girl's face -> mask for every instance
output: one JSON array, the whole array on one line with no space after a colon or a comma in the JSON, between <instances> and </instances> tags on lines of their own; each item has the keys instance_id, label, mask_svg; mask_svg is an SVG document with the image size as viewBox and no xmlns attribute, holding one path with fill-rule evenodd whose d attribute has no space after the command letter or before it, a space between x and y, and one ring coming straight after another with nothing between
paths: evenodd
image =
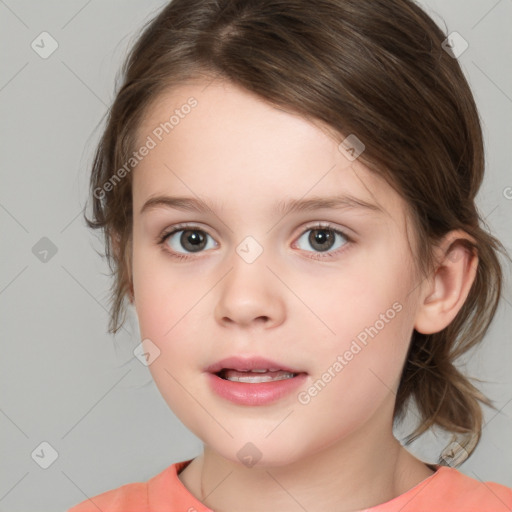
<instances>
[{"instance_id":1,"label":"girl's face","mask_svg":"<svg viewBox=\"0 0 512 512\"><path fill-rule=\"evenodd\" d=\"M369 171L354 155L339 149L339 143L320 128L298 116L276 109L232 84L203 83L181 86L161 98L148 114L139 131L140 160L133 172L133 275L134 301L151 373L164 399L186 426L222 457L237 462L248 456L266 466L290 464L327 447L342 446L363 435L366 441L390 434L395 394L415 321L420 288L408 242L405 202L387 183ZM206 368L230 356L266 358L302 373L281 397L252 405L230 401L212 388L213 377ZM171 206L171 200L148 203L153 198L172 197L189 198ZM304 208L287 209L287 205L309 201ZM310 200L337 201L323 206ZM204 201L211 209L197 208ZM260 384L243 384L253 389Z\"/></svg>"}]
</instances>

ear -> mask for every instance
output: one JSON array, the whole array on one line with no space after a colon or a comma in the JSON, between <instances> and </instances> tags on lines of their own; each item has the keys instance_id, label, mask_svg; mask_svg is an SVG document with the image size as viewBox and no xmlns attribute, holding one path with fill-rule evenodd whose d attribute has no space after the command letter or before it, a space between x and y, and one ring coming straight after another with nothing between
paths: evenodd
<instances>
[{"instance_id":1,"label":"ear","mask_svg":"<svg viewBox=\"0 0 512 512\"><path fill-rule=\"evenodd\" d=\"M124 261L125 268L124 270L124 274L128 282L127 285L127 291L129 302L134 305L134 291L132 279L131 268L131 235L127 242L127 246L124 255L121 245L121 238L119 234L115 233L111 237L112 248L114 252L117 261L122 262Z\"/></svg>"},{"instance_id":2,"label":"ear","mask_svg":"<svg viewBox=\"0 0 512 512\"><path fill-rule=\"evenodd\" d=\"M450 324L462 307L467 297L476 276L478 264L478 256L460 241L464 239L474 242L473 238L462 230L455 230L448 233L436 248L436 258L437 264L433 273L426 278L420 296L420 300L416 314L414 327L419 333L430 334L441 331Z\"/></svg>"}]
</instances>

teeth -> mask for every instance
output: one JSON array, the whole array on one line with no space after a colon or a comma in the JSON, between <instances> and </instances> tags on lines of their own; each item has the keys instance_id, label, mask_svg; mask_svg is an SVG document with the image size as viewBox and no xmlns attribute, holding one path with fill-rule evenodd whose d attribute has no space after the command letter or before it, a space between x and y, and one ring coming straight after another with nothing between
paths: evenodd
<instances>
[{"instance_id":1,"label":"teeth","mask_svg":"<svg viewBox=\"0 0 512 512\"><path fill-rule=\"evenodd\" d=\"M258 376L252 375L230 375L226 377L226 381L227 380L235 382L252 383L258 383L275 381L287 379L292 378L296 376L296 374L288 372L280 372L280 375L262 375ZM264 373L262 372L255 372L258 373Z\"/></svg>"},{"instance_id":2,"label":"teeth","mask_svg":"<svg viewBox=\"0 0 512 512\"><path fill-rule=\"evenodd\" d=\"M245 372L262 373L279 371L279 369L275 369L273 368L271 369L256 369L250 370L236 369L236 371L241 372Z\"/></svg>"}]
</instances>

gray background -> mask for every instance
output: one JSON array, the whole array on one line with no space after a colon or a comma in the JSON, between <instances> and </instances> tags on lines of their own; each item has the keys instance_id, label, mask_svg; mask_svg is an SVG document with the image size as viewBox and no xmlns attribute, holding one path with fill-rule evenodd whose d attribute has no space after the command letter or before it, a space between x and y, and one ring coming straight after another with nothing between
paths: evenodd
<instances>
[{"instance_id":1,"label":"gray background","mask_svg":"<svg viewBox=\"0 0 512 512\"><path fill-rule=\"evenodd\" d=\"M2 432L0 511L61 511L89 497L129 482L147 480L172 463L197 456L202 448L200 440L186 430L161 397L147 369L131 353L140 341L135 314L116 337L106 335L109 281L107 264L95 253L103 248L96 234L90 233L82 221L92 154L101 131L97 126L113 98L115 76L121 62L145 22L167 2L155 0L0 1L0 46L2 54L0 83L1 159L0 219L3 239L0 284L2 357L1 366L0 428ZM425 0L421 3L447 33L458 31L470 45L459 58L474 91L484 125L488 164L487 176L477 202L491 229L511 252L512 182L510 149L512 138L511 30L512 0ZM512 312L510 280L508 276L505 297L484 343L467 363L467 371L487 381L479 387L495 401L500 413L485 408L486 423L481 442L473 456L458 469L471 477L512 486L512 393L510 316ZM433 462L447 438L429 433L409 447L423 461ZM45 60L30 45L44 31L48 31L60 46ZM38 446L46 440L59 456L46 470L39 465L49 461L50 449ZM38 250L55 246L46 256ZM402 439L406 429L396 434Z\"/></svg>"}]
</instances>

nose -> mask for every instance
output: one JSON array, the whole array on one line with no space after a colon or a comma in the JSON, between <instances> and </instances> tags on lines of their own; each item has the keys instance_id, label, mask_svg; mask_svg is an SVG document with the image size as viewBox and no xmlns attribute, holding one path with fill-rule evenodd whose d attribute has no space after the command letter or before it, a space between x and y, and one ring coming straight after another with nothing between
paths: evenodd
<instances>
[{"instance_id":1,"label":"nose","mask_svg":"<svg viewBox=\"0 0 512 512\"><path fill-rule=\"evenodd\" d=\"M279 326L284 320L285 315L284 290L282 284L267 266L266 258L261 256L250 264L237 254L230 260L231 269L218 286L218 298L214 312L216 320L225 327L232 326L248 327L252 325L268 328Z\"/></svg>"}]
</instances>

